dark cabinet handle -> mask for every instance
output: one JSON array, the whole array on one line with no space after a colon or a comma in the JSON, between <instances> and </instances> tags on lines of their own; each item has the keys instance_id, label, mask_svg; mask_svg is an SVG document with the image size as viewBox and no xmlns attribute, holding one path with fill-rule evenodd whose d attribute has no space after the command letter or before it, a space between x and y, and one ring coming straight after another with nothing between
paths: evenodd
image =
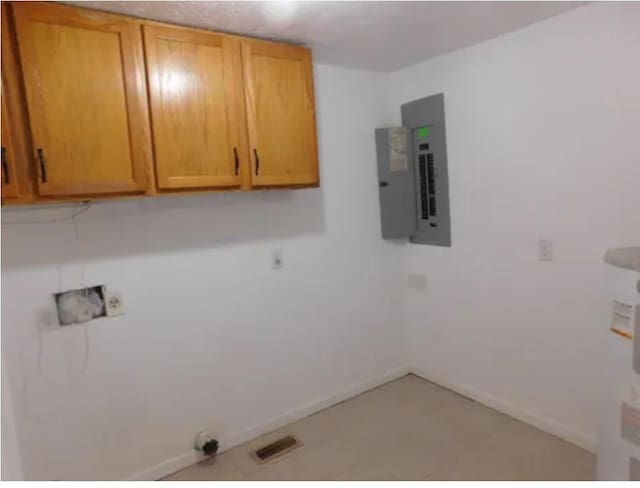
<instances>
[{"instance_id":1,"label":"dark cabinet handle","mask_svg":"<svg viewBox=\"0 0 640 488\"><path fill-rule=\"evenodd\" d=\"M254 148L253 150L255 159L255 174L256 176L259 175L260 160L257 151L258 150Z\"/></svg>"},{"instance_id":2,"label":"dark cabinet handle","mask_svg":"<svg viewBox=\"0 0 640 488\"><path fill-rule=\"evenodd\" d=\"M239 159L237 149L235 146L233 149L234 156L235 170L235 175L237 176L239 173Z\"/></svg>"},{"instance_id":3,"label":"dark cabinet handle","mask_svg":"<svg viewBox=\"0 0 640 488\"><path fill-rule=\"evenodd\" d=\"M1 151L2 170L4 174L4 181L6 185L10 184L10 178L8 168L8 163L7 159L6 148L2 146Z\"/></svg>"},{"instance_id":4,"label":"dark cabinet handle","mask_svg":"<svg viewBox=\"0 0 640 488\"><path fill-rule=\"evenodd\" d=\"M37 151L38 158L40 167L41 179L42 183L46 183L47 181L46 161L45 160L44 153L42 148L38 148Z\"/></svg>"},{"instance_id":5,"label":"dark cabinet handle","mask_svg":"<svg viewBox=\"0 0 640 488\"><path fill-rule=\"evenodd\" d=\"M379 183L379 187L386 187L390 184L386 181L380 181Z\"/></svg>"}]
</instances>

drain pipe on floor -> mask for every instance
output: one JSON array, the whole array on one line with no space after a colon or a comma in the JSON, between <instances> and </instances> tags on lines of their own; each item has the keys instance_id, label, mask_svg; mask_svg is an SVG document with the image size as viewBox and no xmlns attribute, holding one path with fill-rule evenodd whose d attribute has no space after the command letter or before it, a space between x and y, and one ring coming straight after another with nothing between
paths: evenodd
<instances>
[{"instance_id":1,"label":"drain pipe on floor","mask_svg":"<svg viewBox=\"0 0 640 488\"><path fill-rule=\"evenodd\" d=\"M211 457L216 455L219 447L219 442L208 433L204 431L197 433L195 441L195 446L196 450L200 451L206 455Z\"/></svg>"}]
</instances>

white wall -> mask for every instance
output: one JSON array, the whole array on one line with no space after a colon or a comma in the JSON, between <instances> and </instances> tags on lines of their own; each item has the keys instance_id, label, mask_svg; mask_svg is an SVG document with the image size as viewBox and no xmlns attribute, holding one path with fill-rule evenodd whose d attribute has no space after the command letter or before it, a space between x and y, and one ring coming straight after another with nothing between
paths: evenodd
<instances>
[{"instance_id":1,"label":"white wall","mask_svg":"<svg viewBox=\"0 0 640 488\"><path fill-rule=\"evenodd\" d=\"M380 240L373 129L387 122L384 75L320 66L315 68L322 182L320 189L239 194L218 194L99 203L77 218L80 241L75 240L72 223L2 226L2 330L14 401L26 479L94 479L156 476L195 459L191 453L194 435L203 428L215 433L227 447L363 387L371 387L401 371L405 360L397 314L402 305L402 255L397 246ZM83 270L86 285L103 284L123 292L128 312L124 317L94 321L88 325L88 363L84 374L85 329L81 326L53 329L52 292L81 286ZM48 210L3 210L3 222L70 215L70 208ZM271 269L270 252L282 246L286 266L278 272Z\"/></svg>"},{"instance_id":2,"label":"white wall","mask_svg":"<svg viewBox=\"0 0 640 488\"><path fill-rule=\"evenodd\" d=\"M2 358L1 411L1 444L2 448L1 463L1 481L19 481L24 479L20 452L20 448L17 437L13 400L9 385L7 368Z\"/></svg>"},{"instance_id":3,"label":"white wall","mask_svg":"<svg viewBox=\"0 0 640 488\"><path fill-rule=\"evenodd\" d=\"M407 298L408 345L416 371L518 415L588 447L593 447L597 404L598 330L608 324L601 323L603 270L602 257L606 248L640 243L640 4L591 4L500 38L393 73L391 103L399 122L399 104L444 90L450 183L453 247L406 246L406 272L425 273L429 281L426 293L410 293ZM555 259L552 263L536 261L538 237L553 238Z\"/></svg>"}]
</instances>

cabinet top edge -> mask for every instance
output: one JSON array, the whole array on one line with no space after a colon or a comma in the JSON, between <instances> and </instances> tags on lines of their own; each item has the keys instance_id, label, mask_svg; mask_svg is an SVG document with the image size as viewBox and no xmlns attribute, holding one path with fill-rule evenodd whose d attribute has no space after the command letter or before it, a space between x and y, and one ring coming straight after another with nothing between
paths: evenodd
<instances>
[{"instance_id":1,"label":"cabinet top edge","mask_svg":"<svg viewBox=\"0 0 640 488\"><path fill-rule=\"evenodd\" d=\"M54 5L84 12L88 14L93 12L117 18L135 21L141 26L146 25L173 28L196 31L204 33L223 35L241 42L255 42L260 43L291 46L311 51L310 47L304 44L289 40L283 40L268 38L263 38L229 31L208 29L204 27L190 24L177 23L173 23L165 21L160 21L136 15L125 14L102 9L76 5L72 2L55 2L27 2L31 4L50 5ZM2 5L10 5L24 3L19 1L9 1L3 0Z\"/></svg>"}]
</instances>

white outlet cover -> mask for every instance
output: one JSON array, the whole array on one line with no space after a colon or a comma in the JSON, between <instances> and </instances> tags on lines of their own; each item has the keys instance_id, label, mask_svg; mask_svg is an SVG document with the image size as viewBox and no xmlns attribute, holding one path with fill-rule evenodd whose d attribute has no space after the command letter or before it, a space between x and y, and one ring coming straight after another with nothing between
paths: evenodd
<instances>
[{"instance_id":1,"label":"white outlet cover","mask_svg":"<svg viewBox=\"0 0 640 488\"><path fill-rule=\"evenodd\" d=\"M121 292L117 291L109 290L105 290L105 309L107 317L120 316L125 314L125 309L123 297Z\"/></svg>"}]
</instances>

